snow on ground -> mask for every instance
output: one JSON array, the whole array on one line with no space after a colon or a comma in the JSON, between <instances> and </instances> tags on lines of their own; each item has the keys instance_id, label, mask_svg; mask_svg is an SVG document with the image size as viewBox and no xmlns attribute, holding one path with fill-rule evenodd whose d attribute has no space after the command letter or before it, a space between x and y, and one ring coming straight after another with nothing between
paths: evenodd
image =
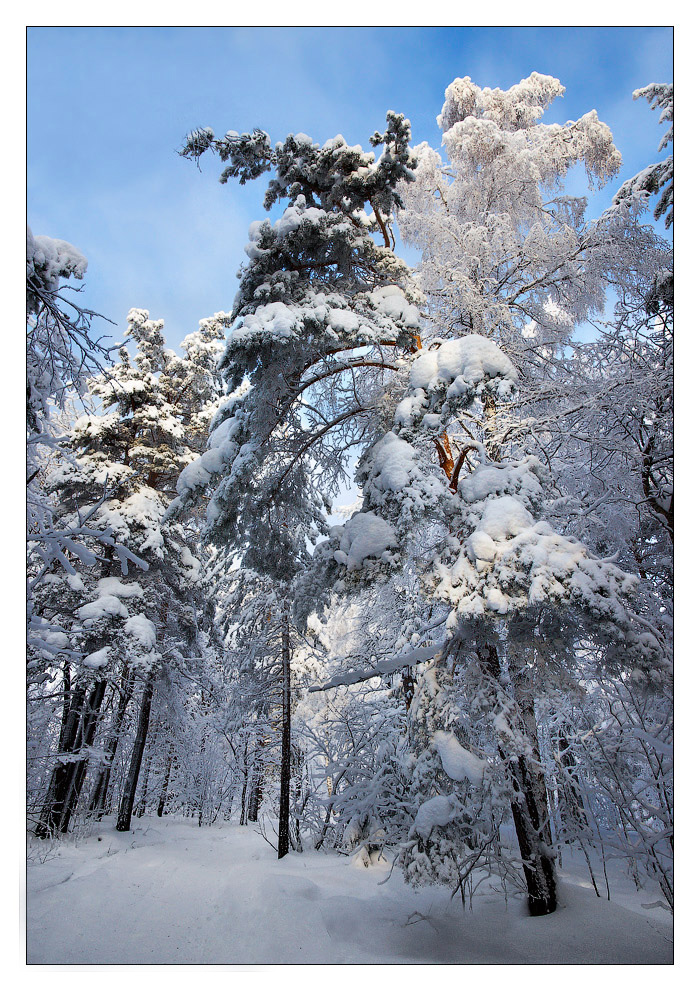
<instances>
[{"instance_id":1,"label":"snow on ground","mask_svg":"<svg viewBox=\"0 0 700 991\"><path fill-rule=\"evenodd\" d=\"M31 838L27 879L27 947L29 964L431 964L526 964L567 963L671 964L673 957L671 921L660 908L643 909L657 898L650 892L638 894L628 882L615 902L597 898L581 868L564 864L560 885L560 909L549 917L529 918L522 897L511 898L506 908L500 893L480 888L471 911L441 888L410 889L397 871L382 885L389 872L386 862L365 867L348 857L321 853L290 854L281 861L255 828L227 824L198 828L195 820L145 817L128 833L116 833L112 820L105 820L89 838L67 841L58 846Z\"/></svg>"}]
</instances>

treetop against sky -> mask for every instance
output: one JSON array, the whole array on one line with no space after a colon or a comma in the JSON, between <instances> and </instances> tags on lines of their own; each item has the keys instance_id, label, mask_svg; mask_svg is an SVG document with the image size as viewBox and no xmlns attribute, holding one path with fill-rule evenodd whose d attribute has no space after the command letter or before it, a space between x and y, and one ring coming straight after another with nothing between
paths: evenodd
<instances>
[{"instance_id":1,"label":"treetop against sky","mask_svg":"<svg viewBox=\"0 0 700 991\"><path fill-rule=\"evenodd\" d=\"M624 162L619 176L592 198L594 211L604 209L621 183L655 159L663 132L645 100L633 101L632 91L649 83L673 81L673 34L671 28L93 28L28 28L28 222L34 231L74 243L89 260L82 302L115 321L114 338L122 339L128 309L139 306L164 319L167 342L173 347L206 316L231 307L250 222L264 217L262 181L245 187L220 185L215 161L202 162L202 173L176 154L189 130L210 125L216 133L260 127L276 142L290 133L305 132L321 144L338 133L369 150L369 136L383 125L388 108L411 118L413 141L440 146L441 135L436 122L448 84L466 74L481 86L508 88L535 71L560 78L567 92L545 115L545 121L566 122L594 109L611 128ZM583 171L569 190L587 193Z\"/></svg>"}]
</instances>

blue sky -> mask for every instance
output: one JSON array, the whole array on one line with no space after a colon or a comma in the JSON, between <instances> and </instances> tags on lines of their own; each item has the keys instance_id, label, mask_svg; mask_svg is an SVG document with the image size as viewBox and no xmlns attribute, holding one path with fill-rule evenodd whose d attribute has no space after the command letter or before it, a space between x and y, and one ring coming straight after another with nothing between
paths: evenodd
<instances>
[{"instance_id":1,"label":"blue sky","mask_svg":"<svg viewBox=\"0 0 700 991\"><path fill-rule=\"evenodd\" d=\"M203 159L202 172L176 154L187 131L204 124L218 133L262 127L275 141L302 130L321 142L337 134L368 148L369 134L382 127L387 109L403 112L412 120L413 140L440 144L436 121L448 83L467 74L479 85L506 88L535 71L557 76L568 89L545 119L566 121L595 108L610 126L625 161L619 179L595 198L592 207L603 209L623 180L656 159L662 131L645 101L632 101L632 91L648 83L672 81L674 34L668 28L87 28L28 28L27 215L32 231L71 241L90 261L82 302L117 322L112 334L119 339L129 307L138 306L163 319L171 347L196 328L198 319L231 306L250 221L263 217L264 179L245 187L218 184L218 161Z\"/></svg>"}]
</instances>

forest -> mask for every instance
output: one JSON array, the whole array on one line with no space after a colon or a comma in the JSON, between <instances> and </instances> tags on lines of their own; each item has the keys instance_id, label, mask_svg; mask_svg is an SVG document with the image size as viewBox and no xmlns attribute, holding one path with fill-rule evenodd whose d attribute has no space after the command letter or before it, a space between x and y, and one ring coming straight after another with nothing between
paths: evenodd
<instances>
[{"instance_id":1,"label":"forest","mask_svg":"<svg viewBox=\"0 0 700 991\"><path fill-rule=\"evenodd\" d=\"M565 940L567 918L619 934L564 949L577 962L670 963L673 901L673 84L639 82L659 157L637 174L626 175L612 132L594 110L563 124L542 121L565 87L552 76L534 73L507 89L477 85L468 75L449 83L438 119L443 145L413 144L408 117L391 110L363 148L337 137L194 129L182 139L184 166L230 188L258 181L263 218L250 225L231 310L206 315L174 351L158 314L136 307L111 331L77 294L88 261L73 244L27 230L27 849L38 887L27 887L29 962L372 962L372 952L344 944L342 914L325 921L330 947L296 954L292 916L258 953L243 942L195 950L122 950L74 944L61 913L101 914L101 899L131 913L118 865L161 838L181 869L209 843L212 875L191 865L182 885L214 884L236 859L239 895L303 911L338 874L336 901L348 893L352 923L391 892L416 947L377 956L377 962L458 962L459 927L481 926L482 962L549 962L547 943ZM595 217L567 183L580 170L591 190L617 188ZM506 919L515 945L534 945L534 958L509 957L488 932ZM110 853L111 882L90 888L89 862ZM444 926L433 947L419 932L434 906ZM138 868L158 889L170 867ZM262 857L269 891L249 866Z\"/></svg>"}]
</instances>

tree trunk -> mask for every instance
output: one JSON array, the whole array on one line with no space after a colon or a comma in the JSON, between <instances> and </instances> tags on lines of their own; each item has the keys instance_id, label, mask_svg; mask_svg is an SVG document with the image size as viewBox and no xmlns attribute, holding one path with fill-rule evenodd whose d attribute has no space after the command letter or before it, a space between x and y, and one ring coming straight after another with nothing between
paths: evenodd
<instances>
[{"instance_id":1,"label":"tree trunk","mask_svg":"<svg viewBox=\"0 0 700 991\"><path fill-rule=\"evenodd\" d=\"M152 752L150 752L145 762L141 793L139 801L136 806L135 815L140 818L145 814L149 776L152 759Z\"/></svg>"},{"instance_id":2,"label":"tree trunk","mask_svg":"<svg viewBox=\"0 0 700 991\"><path fill-rule=\"evenodd\" d=\"M93 791L92 797L90 803L90 811L94 819L99 821L105 813L106 809L106 800L111 774L112 768L118 745L119 737L114 735L109 741L106 748L105 764L99 772Z\"/></svg>"},{"instance_id":3,"label":"tree trunk","mask_svg":"<svg viewBox=\"0 0 700 991\"><path fill-rule=\"evenodd\" d=\"M293 762L294 772L293 776L294 788L294 810L292 816L293 821L292 840L293 849L298 852L303 852L301 835L300 811L302 808L303 784L303 771L304 767L302 751L293 746Z\"/></svg>"},{"instance_id":4,"label":"tree trunk","mask_svg":"<svg viewBox=\"0 0 700 991\"><path fill-rule=\"evenodd\" d=\"M528 905L531 916L547 915L557 908L555 864L550 851L551 838L544 776L537 758L537 732L530 741L535 760L522 753L507 753L505 748L512 745L512 737L502 738L499 744L499 754L508 767L514 792L511 807L523 868L528 895ZM479 655L489 674L500 684L501 671L497 648L492 643L479 650ZM532 735L529 719L534 717L534 707L531 714L522 712L522 707L518 705L521 712L523 726L528 729L528 736Z\"/></svg>"},{"instance_id":5,"label":"tree trunk","mask_svg":"<svg viewBox=\"0 0 700 991\"><path fill-rule=\"evenodd\" d=\"M64 703L61 730L58 747L58 760L54 767L40 819L34 833L41 838L45 838L58 830L58 825L65 794L66 765L61 761L61 755L75 752L75 744L86 694L86 685L78 683L70 695L70 673L64 672Z\"/></svg>"},{"instance_id":6,"label":"tree trunk","mask_svg":"<svg viewBox=\"0 0 700 991\"><path fill-rule=\"evenodd\" d=\"M280 784L279 822L278 837L278 859L283 858L289 852L289 819L291 768L291 675L290 638L288 616L283 617L281 661L282 669L282 746Z\"/></svg>"},{"instance_id":7,"label":"tree trunk","mask_svg":"<svg viewBox=\"0 0 700 991\"><path fill-rule=\"evenodd\" d=\"M253 768L252 781L250 789L250 795L248 809L248 822L257 822L260 807L262 803L263 793L263 774L259 752L256 750L256 761Z\"/></svg>"},{"instance_id":8,"label":"tree trunk","mask_svg":"<svg viewBox=\"0 0 700 991\"><path fill-rule=\"evenodd\" d=\"M333 804L329 802L327 806L324 820L320 834L314 846L315 850L319 851L324 842L326 833L327 833L329 826L332 812Z\"/></svg>"},{"instance_id":9,"label":"tree trunk","mask_svg":"<svg viewBox=\"0 0 700 991\"><path fill-rule=\"evenodd\" d=\"M107 682L103 680L97 683L93 688L88 699L85 715L80 728L79 738L76 742L80 751L86 754L73 764L73 771L70 781L60 821L60 831L66 832L73 814L77 806L86 776L89 758L86 752L93 744L99 723L99 717L107 686Z\"/></svg>"},{"instance_id":10,"label":"tree trunk","mask_svg":"<svg viewBox=\"0 0 700 991\"><path fill-rule=\"evenodd\" d=\"M61 726L60 737L62 740L71 709L71 660L67 658L64 663L63 670L63 704Z\"/></svg>"},{"instance_id":11,"label":"tree trunk","mask_svg":"<svg viewBox=\"0 0 700 991\"><path fill-rule=\"evenodd\" d=\"M83 684L76 687L70 705L64 713L64 723L59 746L59 756L53 771L41 817L35 831L37 837L44 838L57 832L66 832L78 802L85 778L89 756L78 756L92 746L97 728L99 715L106 689L106 680L94 684L86 700L87 686ZM64 759L69 756L74 759Z\"/></svg>"},{"instance_id":12,"label":"tree trunk","mask_svg":"<svg viewBox=\"0 0 700 991\"><path fill-rule=\"evenodd\" d=\"M164 813L172 764L173 757L172 746L169 750L166 768L157 809L157 816L162 817Z\"/></svg>"},{"instance_id":13,"label":"tree trunk","mask_svg":"<svg viewBox=\"0 0 700 991\"><path fill-rule=\"evenodd\" d=\"M200 752L201 764L200 762L201 772L197 775L196 782L198 789L198 826L201 827L203 822L203 817L209 784L203 758L206 751L206 737L204 733L200 742ZM204 690L202 693L202 700L204 703Z\"/></svg>"},{"instance_id":14,"label":"tree trunk","mask_svg":"<svg viewBox=\"0 0 700 991\"><path fill-rule=\"evenodd\" d=\"M240 824L242 826L246 825L246 820L247 790L249 775L248 751L249 747L249 738L246 736L244 747L243 760L244 770L243 783L241 797Z\"/></svg>"},{"instance_id":15,"label":"tree trunk","mask_svg":"<svg viewBox=\"0 0 700 991\"><path fill-rule=\"evenodd\" d=\"M137 729L129 768L117 819L116 830L121 831L129 831L133 807L136 791L149 725L151 706L155 681L155 670L149 674L143 693L139 715Z\"/></svg>"},{"instance_id":16,"label":"tree trunk","mask_svg":"<svg viewBox=\"0 0 700 991\"><path fill-rule=\"evenodd\" d=\"M530 914L534 916L549 914L557 908L556 881L554 862L546 847L545 835L549 829L546 800L544 806L537 781L537 770L522 755L509 761L515 793L511 806L528 892L528 903Z\"/></svg>"},{"instance_id":17,"label":"tree trunk","mask_svg":"<svg viewBox=\"0 0 700 991\"><path fill-rule=\"evenodd\" d=\"M106 800L114 761L121 736L122 727L126 712L133 693L133 672L127 671L122 678L122 684L119 690L119 701L106 750L105 764L100 771L93 792L90 808L97 820L101 819L105 812Z\"/></svg>"},{"instance_id":18,"label":"tree trunk","mask_svg":"<svg viewBox=\"0 0 700 991\"><path fill-rule=\"evenodd\" d=\"M490 393L486 391L482 399L484 415L484 429L485 449L488 456L492 461L501 463L501 445L496 437L497 417L497 407L495 397Z\"/></svg>"}]
</instances>

